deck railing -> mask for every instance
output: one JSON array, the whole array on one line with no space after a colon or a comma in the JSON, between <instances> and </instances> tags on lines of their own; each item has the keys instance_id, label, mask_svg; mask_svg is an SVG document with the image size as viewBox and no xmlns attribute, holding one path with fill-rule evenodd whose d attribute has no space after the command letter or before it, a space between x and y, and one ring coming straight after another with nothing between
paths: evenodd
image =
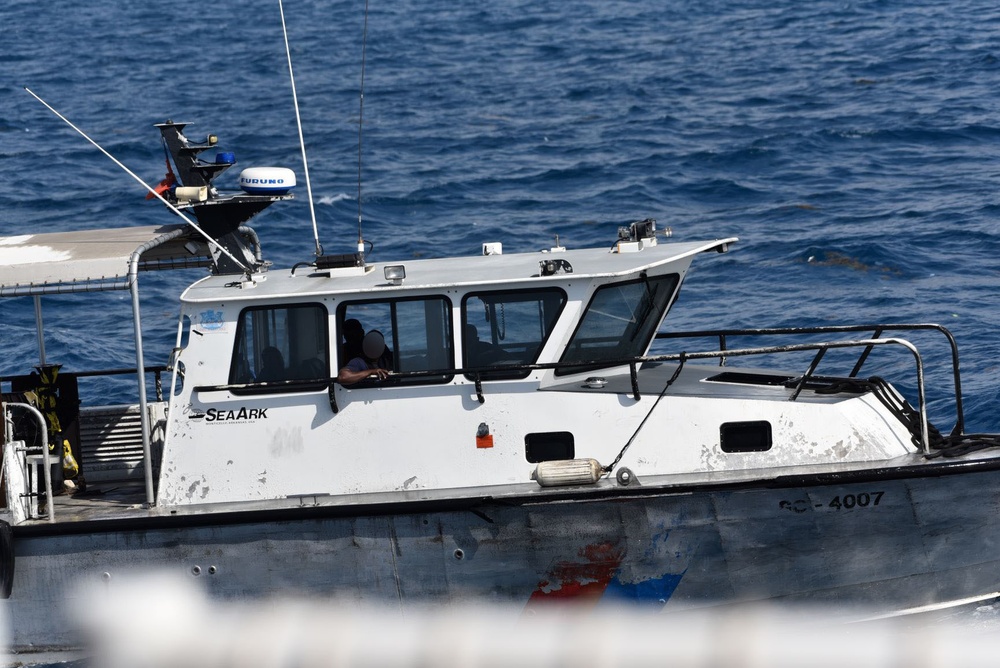
<instances>
[{"instance_id":1,"label":"deck railing","mask_svg":"<svg viewBox=\"0 0 1000 668\"><path fill-rule=\"evenodd\" d=\"M935 332L945 337L950 352L952 371L956 421L951 435L961 435L965 429L958 348L956 340L950 331L941 325L928 323L884 323L877 324L804 327L741 329L732 329L674 332L661 332L656 335L656 340L668 340L702 338L717 338L719 342L719 351L726 352L730 337L792 336L873 331L870 339L879 340L885 332L905 332L926 331ZM853 379L858 376L875 346L864 346L862 352L848 376ZM729 355L722 355L719 359L720 366L724 366ZM821 359L825 351L821 351L818 354ZM812 367L819 364L817 359Z\"/></svg>"},{"instance_id":2,"label":"deck railing","mask_svg":"<svg viewBox=\"0 0 1000 668\"><path fill-rule=\"evenodd\" d=\"M4 433L3 476L6 482L9 500L13 512L17 507L13 504L21 504L20 508L24 517L14 519L26 519L34 515L32 507L32 498L36 498L40 495L29 487L27 474L30 466L38 464L42 470L47 518L50 523L54 521L54 510L52 500L52 484L51 465L60 460L50 455L48 433L45 418L39 410L29 404L13 402L5 402L1 404L3 408ZM37 423L40 445L28 445L22 440L15 440L11 410L26 411Z\"/></svg>"},{"instance_id":3,"label":"deck railing","mask_svg":"<svg viewBox=\"0 0 1000 668\"><path fill-rule=\"evenodd\" d=\"M137 372L137 368L115 368L117 369L98 370L75 372L67 372L78 378L88 378L124 375L135 376ZM145 374L154 374L154 388L156 401L163 401L162 373L172 370L165 366L145 366L144 369Z\"/></svg>"}]
</instances>

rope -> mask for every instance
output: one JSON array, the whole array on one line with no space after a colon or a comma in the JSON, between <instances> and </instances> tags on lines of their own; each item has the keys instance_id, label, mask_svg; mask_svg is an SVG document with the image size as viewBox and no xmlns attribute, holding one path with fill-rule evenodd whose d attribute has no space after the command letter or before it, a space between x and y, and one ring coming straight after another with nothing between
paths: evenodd
<instances>
[{"instance_id":1,"label":"rope","mask_svg":"<svg viewBox=\"0 0 1000 668\"><path fill-rule=\"evenodd\" d=\"M662 389L657 398L632 435L628 440L611 464L602 468L602 472L606 474L610 474L621 460L627 450L634 441L665 394L667 390L676 380L679 376L685 364L687 357L685 352L681 352L679 358L679 362L678 367Z\"/></svg>"}]
</instances>

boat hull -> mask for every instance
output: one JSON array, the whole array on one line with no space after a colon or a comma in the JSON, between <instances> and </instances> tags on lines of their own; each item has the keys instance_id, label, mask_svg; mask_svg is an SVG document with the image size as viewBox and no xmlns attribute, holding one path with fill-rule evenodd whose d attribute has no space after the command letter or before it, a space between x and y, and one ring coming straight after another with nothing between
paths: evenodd
<instances>
[{"instance_id":1,"label":"boat hull","mask_svg":"<svg viewBox=\"0 0 1000 668\"><path fill-rule=\"evenodd\" d=\"M113 582L128 571L147 568L180 571L200 581L212 596L222 600L243 600L289 593L375 603L496 602L527 609L553 601L572 601L582 605L641 604L656 610L674 610L764 599L858 606L872 614L1000 591L1000 473L995 462L882 470L834 479L775 479L764 484L671 488L633 487L600 494L571 492L549 499L468 500L443 504L386 504L362 508L318 507L272 512L153 518L144 523L83 523L15 528L15 571L9 607L13 644L19 650L68 648L81 644L67 611L78 587L89 582Z\"/></svg>"}]
</instances>

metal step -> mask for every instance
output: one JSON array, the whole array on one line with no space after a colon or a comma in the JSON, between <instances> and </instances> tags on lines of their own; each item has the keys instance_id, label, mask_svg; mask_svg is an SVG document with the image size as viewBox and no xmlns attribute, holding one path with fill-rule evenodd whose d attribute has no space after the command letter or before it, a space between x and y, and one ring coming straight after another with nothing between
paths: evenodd
<instances>
[{"instance_id":1,"label":"metal step","mask_svg":"<svg viewBox=\"0 0 1000 668\"><path fill-rule=\"evenodd\" d=\"M87 483L143 479L143 449L140 410L138 405L114 405L116 406L81 407L79 417L82 467ZM150 424L155 435L159 433L156 426L165 404L150 404L151 419ZM154 438L155 445L159 445L159 440Z\"/></svg>"}]
</instances>

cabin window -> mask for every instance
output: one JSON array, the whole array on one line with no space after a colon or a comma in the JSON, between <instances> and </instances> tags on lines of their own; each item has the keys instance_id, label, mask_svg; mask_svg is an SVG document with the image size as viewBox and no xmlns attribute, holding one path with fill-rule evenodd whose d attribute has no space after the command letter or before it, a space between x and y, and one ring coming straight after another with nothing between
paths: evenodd
<instances>
[{"instance_id":1,"label":"cabin window","mask_svg":"<svg viewBox=\"0 0 1000 668\"><path fill-rule=\"evenodd\" d=\"M329 357L328 314L324 306L317 304L297 304L272 307L256 307L244 309L239 317L235 348L229 382L233 384L282 382L287 381L330 380Z\"/></svg>"},{"instance_id":2,"label":"cabin window","mask_svg":"<svg viewBox=\"0 0 1000 668\"><path fill-rule=\"evenodd\" d=\"M747 421L745 422L733 422L723 423L720 427L720 443L722 451L728 453L761 452L770 450L772 446L772 432L770 423L766 421Z\"/></svg>"},{"instance_id":3,"label":"cabin window","mask_svg":"<svg viewBox=\"0 0 1000 668\"><path fill-rule=\"evenodd\" d=\"M594 364L556 369L556 375L579 373L643 355L647 349L676 291L679 281L678 274L669 274L602 286L596 291L560 361L564 364L594 362Z\"/></svg>"},{"instance_id":4,"label":"cabin window","mask_svg":"<svg viewBox=\"0 0 1000 668\"><path fill-rule=\"evenodd\" d=\"M463 300L461 317L462 327L463 367L469 369L487 369L479 372L480 378L486 380L526 378L530 373L530 369L511 369L491 371L490 367L516 366L535 363L566 302L566 293L558 288L479 292L466 295ZM465 375L471 379L476 375L470 372Z\"/></svg>"},{"instance_id":5,"label":"cabin window","mask_svg":"<svg viewBox=\"0 0 1000 668\"><path fill-rule=\"evenodd\" d=\"M338 344L338 368L344 367L352 358L360 355L360 344L351 341L350 329L360 327L364 334L376 329L383 334L387 348L385 361L394 375L389 380L394 384L420 384L449 382L453 375L433 372L449 370L454 367L454 353L451 320L452 304L447 298L439 296L387 300L359 301L342 303L337 312ZM385 382L363 381L350 387L370 385L384 386ZM358 323L347 323L352 320Z\"/></svg>"},{"instance_id":6,"label":"cabin window","mask_svg":"<svg viewBox=\"0 0 1000 668\"><path fill-rule=\"evenodd\" d=\"M525 436L525 458L530 463L537 463L556 460L569 460L575 458L575 446L574 437L572 432L556 432L530 433Z\"/></svg>"}]
</instances>

